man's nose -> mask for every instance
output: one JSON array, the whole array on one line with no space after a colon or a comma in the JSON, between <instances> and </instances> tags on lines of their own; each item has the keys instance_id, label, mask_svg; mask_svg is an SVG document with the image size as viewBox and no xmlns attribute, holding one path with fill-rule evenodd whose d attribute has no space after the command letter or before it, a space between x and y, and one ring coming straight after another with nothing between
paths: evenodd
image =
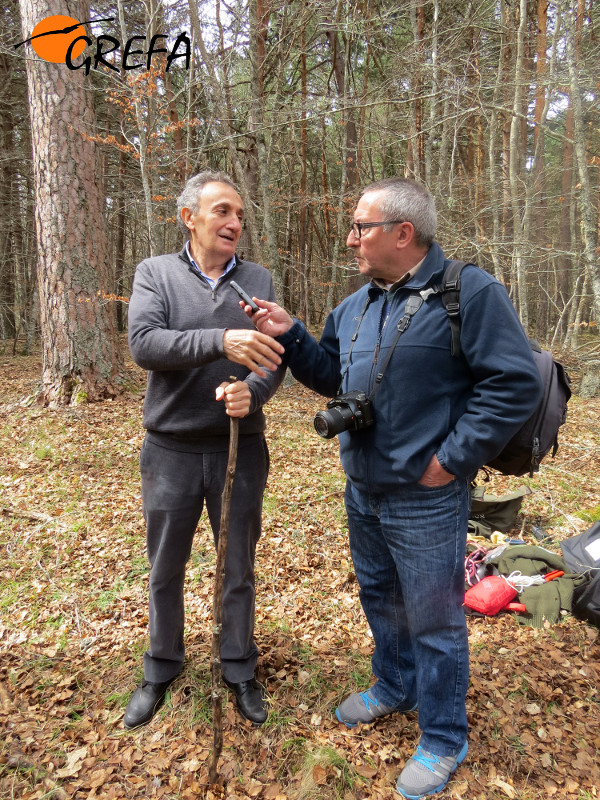
<instances>
[{"instance_id":1,"label":"man's nose","mask_svg":"<svg viewBox=\"0 0 600 800\"><path fill-rule=\"evenodd\" d=\"M354 234L353 230L351 228L350 230L347 239L347 247L355 247L360 245L360 241Z\"/></svg>"}]
</instances>

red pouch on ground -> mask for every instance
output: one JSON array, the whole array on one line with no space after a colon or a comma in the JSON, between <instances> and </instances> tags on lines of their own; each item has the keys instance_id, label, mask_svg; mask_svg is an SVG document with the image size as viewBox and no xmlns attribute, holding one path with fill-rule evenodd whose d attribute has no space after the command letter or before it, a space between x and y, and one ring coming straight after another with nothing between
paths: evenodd
<instances>
[{"instance_id":1,"label":"red pouch on ground","mask_svg":"<svg viewBox=\"0 0 600 800\"><path fill-rule=\"evenodd\" d=\"M507 605L517 595L517 591L502 577L498 575L484 577L479 583L467 590L465 594L464 604L470 608L480 613L487 615L495 615Z\"/></svg>"}]
</instances>

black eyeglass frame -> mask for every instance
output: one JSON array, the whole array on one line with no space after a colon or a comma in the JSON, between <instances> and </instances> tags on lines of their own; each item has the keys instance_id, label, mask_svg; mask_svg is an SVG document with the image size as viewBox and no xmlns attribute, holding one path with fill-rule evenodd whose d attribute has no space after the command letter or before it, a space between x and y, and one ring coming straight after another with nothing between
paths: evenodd
<instances>
[{"instance_id":1,"label":"black eyeglass frame","mask_svg":"<svg viewBox=\"0 0 600 800\"><path fill-rule=\"evenodd\" d=\"M351 230L355 238L359 241L362 237L362 231L377 227L388 225L399 224L405 222L405 220L385 220L387 221L373 222L353 222L351 226Z\"/></svg>"}]
</instances>

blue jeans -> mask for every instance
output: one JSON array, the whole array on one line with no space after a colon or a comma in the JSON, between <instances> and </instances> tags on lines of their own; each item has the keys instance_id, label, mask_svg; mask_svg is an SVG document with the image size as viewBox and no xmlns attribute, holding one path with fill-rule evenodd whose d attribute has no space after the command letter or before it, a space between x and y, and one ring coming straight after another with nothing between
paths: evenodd
<instances>
[{"instance_id":1,"label":"blue jeans","mask_svg":"<svg viewBox=\"0 0 600 800\"><path fill-rule=\"evenodd\" d=\"M416 484L401 486L392 494L371 494L360 491L348 482L345 488L351 552L360 589L360 599L374 638L375 648L371 668L377 680L373 688L374 697L395 709L405 710L418 704L419 725L422 731L421 747L440 756L456 755L468 737L465 699L469 681L468 638L464 608L464 559L470 500L468 481L457 479L442 487L429 488Z\"/></svg>"}]
</instances>

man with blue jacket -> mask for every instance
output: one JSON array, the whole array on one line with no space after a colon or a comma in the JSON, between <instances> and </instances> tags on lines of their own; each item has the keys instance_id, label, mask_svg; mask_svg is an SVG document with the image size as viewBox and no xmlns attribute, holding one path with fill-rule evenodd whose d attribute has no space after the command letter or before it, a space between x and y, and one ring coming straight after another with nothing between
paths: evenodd
<instances>
[{"instance_id":1,"label":"man with blue jacket","mask_svg":"<svg viewBox=\"0 0 600 800\"><path fill-rule=\"evenodd\" d=\"M469 511L469 483L479 468L498 453L531 414L540 397L541 386L526 336L504 287L489 274L472 265L463 270L460 296L461 356L451 355L451 328L439 293L431 290L439 286L448 263L435 239L436 204L426 188L410 179L392 178L369 185L361 194L347 242L369 283L344 301L328 315L320 343L275 303L259 300L260 311L251 316L260 331L275 337L286 348L285 361L297 379L328 398L361 391L371 398L374 422L358 426L348 415L339 435L341 461L347 476L346 501L351 552L360 588L360 599L376 643L371 663L375 681L368 691L349 695L336 710L337 719L351 728L389 714L417 710L421 735L419 746L402 771L395 788L405 798L419 798L441 791L468 751L465 700L468 683L468 637L463 605L465 544Z\"/></svg>"}]
</instances>

